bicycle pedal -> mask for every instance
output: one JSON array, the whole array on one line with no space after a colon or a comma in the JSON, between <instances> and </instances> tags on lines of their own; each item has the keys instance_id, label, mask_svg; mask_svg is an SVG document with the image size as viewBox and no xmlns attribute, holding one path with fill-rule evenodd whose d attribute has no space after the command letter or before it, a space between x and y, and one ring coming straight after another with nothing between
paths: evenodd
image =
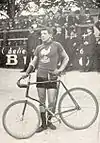
<instances>
[{"instance_id":1,"label":"bicycle pedal","mask_svg":"<svg viewBox=\"0 0 100 143\"><path fill-rule=\"evenodd\" d=\"M52 123L57 123L57 121L59 125L61 123L61 119L59 117L53 116L51 120Z\"/></svg>"}]
</instances>

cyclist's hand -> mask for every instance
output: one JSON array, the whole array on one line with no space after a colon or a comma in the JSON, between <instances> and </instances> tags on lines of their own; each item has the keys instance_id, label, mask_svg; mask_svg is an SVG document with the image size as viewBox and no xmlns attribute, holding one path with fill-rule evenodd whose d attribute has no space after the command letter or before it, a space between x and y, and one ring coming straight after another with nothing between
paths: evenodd
<instances>
[{"instance_id":1,"label":"cyclist's hand","mask_svg":"<svg viewBox=\"0 0 100 143\"><path fill-rule=\"evenodd\" d=\"M30 75L26 73L27 74L22 75L21 79L22 78L23 79L28 77Z\"/></svg>"},{"instance_id":2,"label":"cyclist's hand","mask_svg":"<svg viewBox=\"0 0 100 143\"><path fill-rule=\"evenodd\" d=\"M62 72L58 69L55 69L53 72L53 74L59 76L61 73Z\"/></svg>"}]
</instances>

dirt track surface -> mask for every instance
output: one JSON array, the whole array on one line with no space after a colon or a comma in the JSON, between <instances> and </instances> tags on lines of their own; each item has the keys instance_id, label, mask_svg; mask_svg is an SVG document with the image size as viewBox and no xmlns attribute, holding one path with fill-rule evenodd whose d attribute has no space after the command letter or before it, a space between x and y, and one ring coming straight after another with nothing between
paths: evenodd
<instances>
[{"instance_id":1,"label":"dirt track surface","mask_svg":"<svg viewBox=\"0 0 100 143\"><path fill-rule=\"evenodd\" d=\"M0 138L2 143L56 143L54 142L61 143L98 143L100 142L99 138L99 134L98 130L100 130L99 127L100 125L99 116L95 123L89 128L84 130L79 131L71 130L71 129L67 127L62 123L58 126L56 131L53 131L49 129L41 133L37 134L36 134L30 138L25 140L17 140L8 135L3 128L2 123L2 114L7 105L16 100L23 99L24 99L24 91L23 89L19 89L16 85L16 83L18 79L22 74L21 72L20 74L20 70L14 69L0 69ZM96 72L90 72L86 73L75 71L71 71L73 72L68 72L63 76L61 77L64 82L67 86L68 88L77 87L83 87L87 88L93 92L96 96L98 100L99 104L100 102L100 74ZM33 81L35 78L35 74L33 74L32 79ZM32 94L34 89L30 90L31 94ZM62 93L63 92L62 89L61 92Z\"/></svg>"}]
</instances>

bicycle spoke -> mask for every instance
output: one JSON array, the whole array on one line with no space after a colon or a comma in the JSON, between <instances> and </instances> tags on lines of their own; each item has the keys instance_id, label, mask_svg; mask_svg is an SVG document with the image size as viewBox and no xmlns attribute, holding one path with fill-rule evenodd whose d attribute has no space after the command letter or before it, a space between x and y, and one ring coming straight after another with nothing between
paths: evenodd
<instances>
[{"instance_id":1,"label":"bicycle spoke","mask_svg":"<svg viewBox=\"0 0 100 143\"><path fill-rule=\"evenodd\" d=\"M37 109L34 105L29 102L27 104L27 109L26 107L24 115L22 115L22 110L25 104L25 102L23 99L22 101L18 101L13 103L7 107L3 115L3 123L4 127L8 134L9 134L14 137L18 139L24 139L29 137L33 135L38 127L40 122L39 118L39 114Z\"/></svg>"},{"instance_id":2,"label":"bicycle spoke","mask_svg":"<svg viewBox=\"0 0 100 143\"><path fill-rule=\"evenodd\" d=\"M73 102L71 100L69 95L68 97L68 93L64 93L64 94L61 98L59 104L59 110L60 116L62 120L65 124L66 125L74 129L84 129L90 126L96 119L98 114L99 108L98 103L95 97L91 92L86 89L82 88L74 88L70 90L69 89L70 93L76 102L78 103L79 107L80 108L76 107L76 111L72 108L76 106L73 106Z\"/></svg>"}]
</instances>

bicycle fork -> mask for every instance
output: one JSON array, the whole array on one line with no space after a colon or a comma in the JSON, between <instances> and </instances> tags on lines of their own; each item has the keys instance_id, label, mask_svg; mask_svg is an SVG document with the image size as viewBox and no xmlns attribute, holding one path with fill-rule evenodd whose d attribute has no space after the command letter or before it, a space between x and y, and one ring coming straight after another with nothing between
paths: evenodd
<instances>
[{"instance_id":1,"label":"bicycle fork","mask_svg":"<svg viewBox=\"0 0 100 143\"><path fill-rule=\"evenodd\" d=\"M22 115L20 121L23 121L26 108L27 102L27 101L26 99L24 106L22 113Z\"/></svg>"},{"instance_id":2,"label":"bicycle fork","mask_svg":"<svg viewBox=\"0 0 100 143\"><path fill-rule=\"evenodd\" d=\"M26 108L28 100L27 102L27 99L25 101L24 107L22 113L21 121L23 121ZM26 98L28 97L29 87L30 83L29 81L26 89Z\"/></svg>"}]
</instances>

